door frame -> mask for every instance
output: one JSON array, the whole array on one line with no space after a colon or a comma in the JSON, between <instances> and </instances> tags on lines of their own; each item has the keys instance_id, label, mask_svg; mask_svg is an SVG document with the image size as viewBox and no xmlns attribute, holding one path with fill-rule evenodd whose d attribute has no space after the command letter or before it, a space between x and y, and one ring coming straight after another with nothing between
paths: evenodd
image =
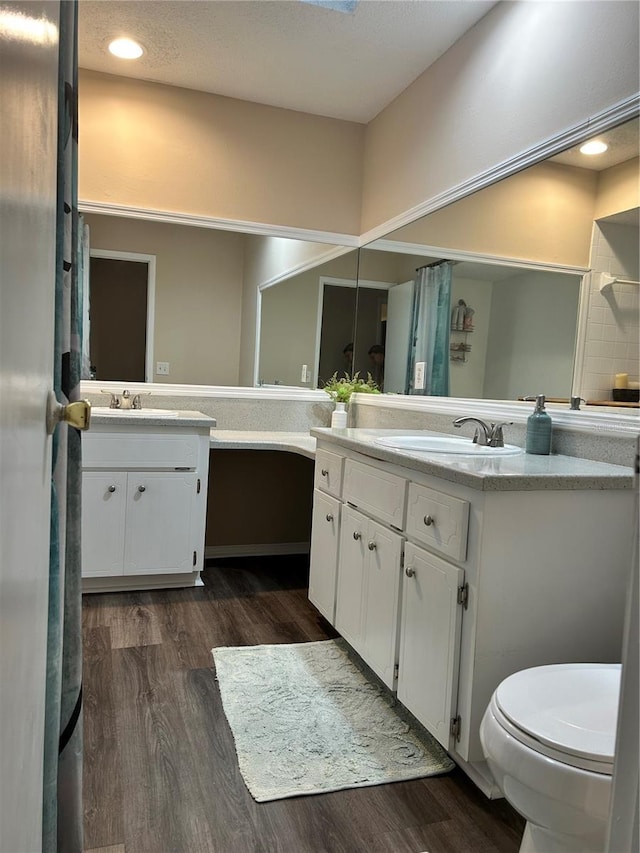
<instances>
[{"instance_id":1,"label":"door frame","mask_svg":"<svg viewBox=\"0 0 640 853\"><path fill-rule=\"evenodd\" d=\"M146 329L145 370L145 382L153 382L154 372L153 368L154 350L155 297L156 281L156 255L130 252L108 249L90 248L90 258L96 258L131 261L147 264L147 296ZM89 278L89 292L88 297L90 310L90 275ZM91 333L91 327L89 322L89 340ZM88 294L84 294L85 299Z\"/></svg>"},{"instance_id":2,"label":"door frame","mask_svg":"<svg viewBox=\"0 0 640 853\"><path fill-rule=\"evenodd\" d=\"M347 279L321 275L319 278L318 291L318 302L316 324L316 334L314 358L314 364L312 380L312 387L316 387L318 382L321 341L321 335L323 315L324 293L325 286L337 286L347 288L363 288L384 290L388 291L396 282L378 281L359 279ZM357 317L356 315L354 327L355 333L357 333Z\"/></svg>"}]
</instances>

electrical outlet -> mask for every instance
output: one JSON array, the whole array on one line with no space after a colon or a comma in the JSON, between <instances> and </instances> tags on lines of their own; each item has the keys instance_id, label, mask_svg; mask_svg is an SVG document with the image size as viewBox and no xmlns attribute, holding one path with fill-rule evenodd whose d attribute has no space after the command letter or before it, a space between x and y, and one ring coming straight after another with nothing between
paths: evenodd
<instances>
[{"instance_id":1,"label":"electrical outlet","mask_svg":"<svg viewBox=\"0 0 640 853\"><path fill-rule=\"evenodd\" d=\"M416 362L414 372L414 390L420 390L424 389L425 385L425 362Z\"/></svg>"},{"instance_id":2,"label":"electrical outlet","mask_svg":"<svg viewBox=\"0 0 640 853\"><path fill-rule=\"evenodd\" d=\"M169 369L170 366L168 362L157 362L156 369L156 375L169 375L170 370Z\"/></svg>"},{"instance_id":3,"label":"electrical outlet","mask_svg":"<svg viewBox=\"0 0 640 853\"><path fill-rule=\"evenodd\" d=\"M304 364L302 365L301 374L301 381L303 382L307 382L309 378L309 374L308 365Z\"/></svg>"}]
</instances>

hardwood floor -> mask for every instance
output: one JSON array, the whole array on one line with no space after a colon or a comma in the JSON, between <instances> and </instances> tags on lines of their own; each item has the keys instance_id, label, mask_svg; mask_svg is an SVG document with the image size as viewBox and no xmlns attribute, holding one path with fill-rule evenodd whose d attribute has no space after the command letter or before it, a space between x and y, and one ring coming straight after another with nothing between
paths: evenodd
<instances>
[{"instance_id":1,"label":"hardwood floor","mask_svg":"<svg viewBox=\"0 0 640 853\"><path fill-rule=\"evenodd\" d=\"M312 641L337 636L307 600L308 562L297 556L218 562L203 573L205 588L132 593L95 594L84 596L84 780L85 850L94 853L422 853L517 853L524 823L504 800L488 801L459 769L445 776L258 804L249 795L238 769L233 740L222 709L210 651L213 646Z\"/></svg>"}]
</instances>

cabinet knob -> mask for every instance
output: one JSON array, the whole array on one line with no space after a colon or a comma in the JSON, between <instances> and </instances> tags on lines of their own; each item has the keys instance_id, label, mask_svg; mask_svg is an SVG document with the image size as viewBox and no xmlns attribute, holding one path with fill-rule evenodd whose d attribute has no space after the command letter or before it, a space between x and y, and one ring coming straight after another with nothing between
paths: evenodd
<instances>
[{"instance_id":1,"label":"cabinet knob","mask_svg":"<svg viewBox=\"0 0 640 853\"><path fill-rule=\"evenodd\" d=\"M371 552L372 551L376 550L377 546L376 542L375 541L371 541L369 542L368 543L368 548Z\"/></svg>"},{"instance_id":2,"label":"cabinet knob","mask_svg":"<svg viewBox=\"0 0 640 853\"><path fill-rule=\"evenodd\" d=\"M137 489L138 491L138 492L142 493L146 491L146 487L142 485L139 485Z\"/></svg>"},{"instance_id":3,"label":"cabinet knob","mask_svg":"<svg viewBox=\"0 0 640 853\"><path fill-rule=\"evenodd\" d=\"M329 472L328 473L328 469L321 469L321 474L323 477L327 477Z\"/></svg>"},{"instance_id":4,"label":"cabinet knob","mask_svg":"<svg viewBox=\"0 0 640 853\"><path fill-rule=\"evenodd\" d=\"M415 576L415 570L413 567L407 566L405 569L405 573L407 577L411 578Z\"/></svg>"},{"instance_id":5,"label":"cabinet knob","mask_svg":"<svg viewBox=\"0 0 640 853\"><path fill-rule=\"evenodd\" d=\"M435 524L435 519L430 515L425 515L424 518L424 524L427 526L431 526Z\"/></svg>"},{"instance_id":6,"label":"cabinet knob","mask_svg":"<svg viewBox=\"0 0 640 853\"><path fill-rule=\"evenodd\" d=\"M329 513L327 513L326 516L326 520L329 522L333 521L334 517L333 514Z\"/></svg>"},{"instance_id":7,"label":"cabinet knob","mask_svg":"<svg viewBox=\"0 0 640 853\"><path fill-rule=\"evenodd\" d=\"M361 533L356 531L354 531L353 536L354 540L358 540L361 539Z\"/></svg>"},{"instance_id":8,"label":"cabinet knob","mask_svg":"<svg viewBox=\"0 0 640 853\"><path fill-rule=\"evenodd\" d=\"M108 488L108 492L113 493L116 491L116 486L114 485L110 485Z\"/></svg>"}]
</instances>

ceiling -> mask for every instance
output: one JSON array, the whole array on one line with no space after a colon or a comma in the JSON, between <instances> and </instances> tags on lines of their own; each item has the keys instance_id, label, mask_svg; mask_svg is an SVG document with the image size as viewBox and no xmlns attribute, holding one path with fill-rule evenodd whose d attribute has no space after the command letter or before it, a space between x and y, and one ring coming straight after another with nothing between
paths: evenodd
<instances>
[{"instance_id":1,"label":"ceiling","mask_svg":"<svg viewBox=\"0 0 640 853\"><path fill-rule=\"evenodd\" d=\"M360 0L351 14L312 4L313 0L122 0L79 0L79 64L81 68L188 88L299 111L363 123L371 120L496 4L482 0ZM125 61L112 57L106 49L111 40L122 35L137 39L146 50L141 60ZM354 5L334 2L325 6Z\"/></svg>"},{"instance_id":2,"label":"ceiling","mask_svg":"<svg viewBox=\"0 0 640 853\"><path fill-rule=\"evenodd\" d=\"M596 171L602 171L638 156L640 152L639 141L639 122L636 118L603 133L598 134L592 138L605 142L609 147L604 153L593 156L581 154L578 146L569 149L551 158L551 161L560 163L565 165L576 166Z\"/></svg>"}]
</instances>

